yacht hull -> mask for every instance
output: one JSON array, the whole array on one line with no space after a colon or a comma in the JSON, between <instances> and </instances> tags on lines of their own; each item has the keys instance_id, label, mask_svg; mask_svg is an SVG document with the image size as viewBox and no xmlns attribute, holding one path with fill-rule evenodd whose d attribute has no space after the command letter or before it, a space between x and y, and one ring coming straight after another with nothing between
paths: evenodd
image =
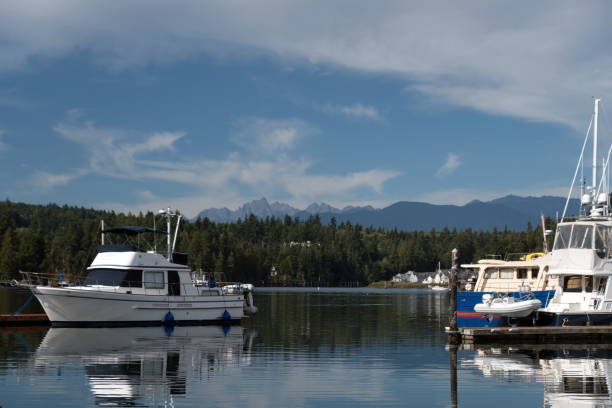
<instances>
[{"instance_id":1,"label":"yacht hull","mask_svg":"<svg viewBox=\"0 0 612 408\"><path fill-rule=\"evenodd\" d=\"M579 313L561 313L538 311L536 315L537 316L535 325L540 326L591 326L612 325L612 313L608 312L599 312Z\"/></svg>"},{"instance_id":2,"label":"yacht hull","mask_svg":"<svg viewBox=\"0 0 612 408\"><path fill-rule=\"evenodd\" d=\"M477 304L482 302L482 296L485 294L495 294L492 292L474 292L458 291L456 295L457 315L457 326L461 328L464 327L503 327L509 325L508 318L500 315L487 315L484 313L475 312L474 308ZM541 301L542 307L546 307L554 295L555 290L532 291L535 298ZM515 291L507 294L516 298L524 297L524 293Z\"/></svg>"},{"instance_id":3,"label":"yacht hull","mask_svg":"<svg viewBox=\"0 0 612 408\"><path fill-rule=\"evenodd\" d=\"M202 296L178 296L144 295L67 288L39 287L34 288L34 293L54 326L122 326L157 325L165 323L167 313L171 312L176 324L229 323L233 321L239 321L244 315L244 301L242 295Z\"/></svg>"}]
</instances>

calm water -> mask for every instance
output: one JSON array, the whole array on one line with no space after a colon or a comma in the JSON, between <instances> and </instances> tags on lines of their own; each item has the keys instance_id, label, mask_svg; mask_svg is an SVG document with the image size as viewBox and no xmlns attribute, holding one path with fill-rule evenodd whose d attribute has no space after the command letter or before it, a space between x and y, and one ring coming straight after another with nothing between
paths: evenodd
<instances>
[{"instance_id":1,"label":"calm water","mask_svg":"<svg viewBox=\"0 0 612 408\"><path fill-rule=\"evenodd\" d=\"M447 320L447 299L444 293L413 290L325 290L318 291L259 290L254 297L260 313L227 331L215 326L175 328L173 332L165 332L163 328L75 329L0 329L0 407L154 406L159 407L397 407L451 407L451 355L445 348L443 329ZM478 350L460 350L457 357L458 403L462 407L611 406L608 374L612 367L612 352L575 347L555 350L525 350L501 348ZM30 295L0 288L0 313L14 311ZM38 306L35 301L26 311L36 313Z\"/></svg>"}]
</instances>

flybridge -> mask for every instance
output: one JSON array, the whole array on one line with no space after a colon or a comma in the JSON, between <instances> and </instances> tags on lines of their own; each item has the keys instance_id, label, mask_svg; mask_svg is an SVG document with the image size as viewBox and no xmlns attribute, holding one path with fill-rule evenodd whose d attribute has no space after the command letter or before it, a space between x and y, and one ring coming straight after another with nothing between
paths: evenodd
<instances>
[{"instance_id":1,"label":"flybridge","mask_svg":"<svg viewBox=\"0 0 612 408\"><path fill-rule=\"evenodd\" d=\"M177 258L178 263L186 264L186 254L174 253L179 227L182 216L169 208L158 211L158 214L166 218L167 227L166 232L155 227L135 226L122 226L110 228L105 228L103 219L101 222L101 245L98 250L101 252L124 252L128 251L145 252L152 252L157 253L157 235L166 235L167 238L166 247L167 252L166 257L169 262L173 262L173 258ZM122 243L106 243L106 234L113 234L116 236L122 236ZM153 233L153 243L141 236L146 233ZM174 234L172 234L172 221L176 216L176 222ZM142 249L144 245L147 249Z\"/></svg>"}]
</instances>

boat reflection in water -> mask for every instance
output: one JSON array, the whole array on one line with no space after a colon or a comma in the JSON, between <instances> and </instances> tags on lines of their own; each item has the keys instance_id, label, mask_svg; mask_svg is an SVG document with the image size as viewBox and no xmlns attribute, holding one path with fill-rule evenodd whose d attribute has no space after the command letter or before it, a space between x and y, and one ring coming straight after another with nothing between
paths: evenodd
<instances>
[{"instance_id":1,"label":"boat reflection in water","mask_svg":"<svg viewBox=\"0 0 612 408\"><path fill-rule=\"evenodd\" d=\"M70 363L84 368L96 405L105 406L165 406L173 403L175 398L187 394L187 379L195 378L203 382L228 366L238 366L251 364L249 352L256 333L237 326L179 326L165 328L161 327L107 328L50 328L33 358L36 368L40 370L50 369L57 370Z\"/></svg>"},{"instance_id":2,"label":"boat reflection in water","mask_svg":"<svg viewBox=\"0 0 612 408\"><path fill-rule=\"evenodd\" d=\"M529 382L535 381L542 382L544 386L544 407L560 408L612 407L612 397L610 393L612 376L612 349L585 349L583 345L581 349L531 350L495 349L477 350L475 359L462 362L462 366L474 366L481 370L484 375L514 381L518 376Z\"/></svg>"}]
</instances>

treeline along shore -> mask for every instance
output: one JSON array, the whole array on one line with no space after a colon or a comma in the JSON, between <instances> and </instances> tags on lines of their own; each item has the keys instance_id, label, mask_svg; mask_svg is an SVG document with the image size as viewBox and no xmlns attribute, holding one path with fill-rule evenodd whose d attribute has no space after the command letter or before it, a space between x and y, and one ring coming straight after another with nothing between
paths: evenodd
<instances>
[{"instance_id":1,"label":"treeline along shore","mask_svg":"<svg viewBox=\"0 0 612 408\"><path fill-rule=\"evenodd\" d=\"M450 268L450 250L458 247L460 262L471 262L490 254L500 254L542 251L542 230L527 224L525 231L498 230L486 231L463 230L419 231L410 232L369 228L349 223L336 224L333 218L329 225L323 225L317 215L304 220L287 217L283 219L249 217L234 223L214 223L205 218L181 223L176 251L189 253L189 265L194 271L224 272L223 279L253 283L257 285L296 285L319 282L329 285L342 285L348 282L366 285L372 282L388 280L395 274L409 270L420 271L434 271L440 260L442 268ZM63 272L65 279L74 280L82 278L87 267L93 259L100 243L100 220L108 227L127 225L153 226L154 213L128 214L58 205L35 205L5 201L0 203L0 281L19 279L19 270L58 274ZM164 226L161 218L157 217L157 227ZM547 220L547 228L554 228L551 220ZM158 244L163 244L164 238L157 238Z\"/></svg>"}]
</instances>

